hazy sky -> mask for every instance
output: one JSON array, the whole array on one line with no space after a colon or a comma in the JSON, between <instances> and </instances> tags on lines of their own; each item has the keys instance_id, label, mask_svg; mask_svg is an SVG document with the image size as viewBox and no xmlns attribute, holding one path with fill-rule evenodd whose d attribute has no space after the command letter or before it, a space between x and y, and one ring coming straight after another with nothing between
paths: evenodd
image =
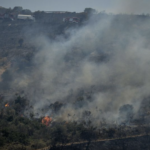
<instances>
[{"instance_id":1,"label":"hazy sky","mask_svg":"<svg viewBox=\"0 0 150 150\"><path fill-rule=\"evenodd\" d=\"M125 13L123 12L130 13L150 13L150 0L0 0L0 6L6 7L7 8L11 7L12 8L15 6L21 6L25 9L29 9L33 11L39 10L54 11L70 11L81 12L85 9L83 8L89 7L97 9L98 11L102 11L104 10L108 12L119 13Z\"/></svg>"}]
</instances>

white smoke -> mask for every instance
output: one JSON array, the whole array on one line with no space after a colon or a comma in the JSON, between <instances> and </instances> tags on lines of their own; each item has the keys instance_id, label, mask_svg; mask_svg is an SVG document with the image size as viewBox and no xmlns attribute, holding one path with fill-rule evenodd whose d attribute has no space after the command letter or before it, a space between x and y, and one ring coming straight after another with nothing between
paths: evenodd
<instances>
[{"instance_id":1,"label":"white smoke","mask_svg":"<svg viewBox=\"0 0 150 150\"><path fill-rule=\"evenodd\" d=\"M30 37L31 43L40 49L36 54L34 58L33 68L30 72L17 76L16 80L12 83L14 89L24 90L33 108L34 113L39 116L46 115L54 115L56 118L61 117L66 120L71 116L71 120L80 120L84 111L91 111L91 117L95 123L99 123L102 118L109 122L115 121L118 117L118 112L121 105L128 104L132 104L136 113L140 106L140 104L143 98L149 95L150 82L149 84L150 76L149 77L150 70L149 66L150 62L149 58L150 54L149 45L145 36L138 30L128 31L129 26L120 25L115 22L115 16L109 16L105 15L104 19L97 18L97 22L93 17L85 26L76 29L72 29L65 31L71 36L66 39L62 37L57 38L57 40L53 41L43 35L39 37ZM64 104L58 115L53 114L49 105L58 101ZM143 26L148 27L149 23L147 22L143 22ZM91 96L90 101L87 97L87 94ZM82 89L84 94L78 94ZM99 62L95 62L98 56ZM78 102L77 101L80 96L82 96ZM44 112L40 110L44 108ZM106 59L102 60L104 56Z\"/></svg>"}]
</instances>

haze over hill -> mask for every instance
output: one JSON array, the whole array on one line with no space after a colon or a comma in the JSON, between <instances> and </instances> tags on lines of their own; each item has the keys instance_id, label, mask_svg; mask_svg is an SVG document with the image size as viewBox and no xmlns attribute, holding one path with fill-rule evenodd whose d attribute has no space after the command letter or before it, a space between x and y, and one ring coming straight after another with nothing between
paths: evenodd
<instances>
[{"instance_id":1,"label":"haze over hill","mask_svg":"<svg viewBox=\"0 0 150 150\"><path fill-rule=\"evenodd\" d=\"M0 82L0 146L6 146L7 149L6 143L14 145L18 142L30 149L42 148L51 144L54 149L58 145L64 145L74 142L88 141L87 150L91 141L96 139L125 138L126 136L133 137L144 135L149 133L150 113L150 90L149 75L150 71L149 67L150 61L149 57L150 53L150 16L142 14L131 15L127 14L110 14L103 11L99 12L91 8L84 9L79 13L64 11L38 11L32 12L21 7L15 7L11 9L0 8L0 44L0 73L1 77ZM130 4L129 12L133 10L134 0L129 3L122 2L120 6ZM23 19L18 18L19 13L23 15ZM34 17L34 19L30 19L26 17Z\"/></svg>"},{"instance_id":2,"label":"haze over hill","mask_svg":"<svg viewBox=\"0 0 150 150\"><path fill-rule=\"evenodd\" d=\"M133 112L135 113L135 117L139 114L141 103L145 97L149 97L149 83L147 82L149 79L149 71L148 67L149 63L149 16L135 15L109 15L103 12L94 14L89 17L86 12L79 14L73 13L73 15L83 16L82 22L78 24L66 24L58 17L53 17L53 20L45 18L45 21L43 18L52 14L38 13L36 23L33 22L26 25L26 23L18 23L18 27L20 27L19 36L22 36L25 42L25 46L13 51L21 54L30 53L33 59L26 61L26 55L23 59L19 56L15 55L11 59L9 58L11 66L7 73L10 79L8 80L7 76L3 75L4 80L1 88L3 89L4 85L15 92L18 91L22 91L29 100L29 107L24 111L24 115L29 116L32 111L35 117L39 117L47 115L56 118L63 118L64 120L68 120L68 115L73 116L71 120L81 121L85 111L90 111L93 124L98 125L103 118L110 124L116 122L121 123L118 120L120 107L127 104L133 105ZM59 102L61 107L57 113L50 106L58 102ZM15 22L9 27L10 32L3 34L5 35L15 31L10 29L15 26ZM33 49L27 47L34 47L34 53L28 51ZM11 52L7 51L7 56L11 55ZM61 16L61 14L55 14L55 16ZM6 84L6 79L8 84Z\"/></svg>"}]
</instances>

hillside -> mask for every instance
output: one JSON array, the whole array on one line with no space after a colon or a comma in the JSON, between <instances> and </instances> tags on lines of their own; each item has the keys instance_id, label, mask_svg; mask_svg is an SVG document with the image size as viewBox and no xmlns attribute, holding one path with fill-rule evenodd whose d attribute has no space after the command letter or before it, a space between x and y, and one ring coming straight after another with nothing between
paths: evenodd
<instances>
[{"instance_id":1,"label":"hillside","mask_svg":"<svg viewBox=\"0 0 150 150\"><path fill-rule=\"evenodd\" d=\"M150 71L149 67L150 61L149 57L150 51L150 15L108 14L104 12L99 13L95 12L92 14L85 11L81 13L69 12L48 12L38 11L29 13L34 16L36 21L30 20L21 20L17 19L11 20L4 18L0 20L0 95L0 149L26 150L38 149L49 146L53 149L66 148L67 144L87 141L86 149L90 148L90 144L94 141L116 139L130 137L137 137L141 135L147 135L148 139L142 137L142 141L149 140L149 134L150 130L149 125L150 112L149 75ZM125 141L110 143L111 148L125 149L126 142L131 148L130 138ZM4 13L23 13L28 12L19 7L12 9L6 9ZM63 18L79 18L80 22L63 21ZM108 149L107 142L101 147L101 149ZM145 147L140 143L137 148L142 147L146 150L149 146Z\"/></svg>"}]
</instances>

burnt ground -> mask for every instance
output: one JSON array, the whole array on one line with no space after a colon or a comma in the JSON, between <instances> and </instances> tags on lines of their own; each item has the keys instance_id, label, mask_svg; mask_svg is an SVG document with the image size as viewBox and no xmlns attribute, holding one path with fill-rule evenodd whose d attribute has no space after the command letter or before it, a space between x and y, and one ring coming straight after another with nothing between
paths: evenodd
<instances>
[{"instance_id":1,"label":"burnt ground","mask_svg":"<svg viewBox=\"0 0 150 150\"><path fill-rule=\"evenodd\" d=\"M89 142L83 142L79 143L71 144L64 146L52 148L49 150L149 150L150 148L150 135L143 135L145 136L129 137L130 138L116 139L104 140Z\"/></svg>"}]
</instances>

